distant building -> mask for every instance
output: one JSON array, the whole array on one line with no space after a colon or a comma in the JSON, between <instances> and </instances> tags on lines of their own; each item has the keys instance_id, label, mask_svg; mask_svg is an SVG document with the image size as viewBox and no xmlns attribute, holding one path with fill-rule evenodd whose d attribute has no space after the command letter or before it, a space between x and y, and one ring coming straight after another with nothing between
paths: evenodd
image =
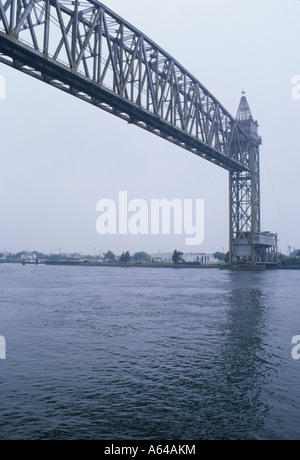
<instances>
[{"instance_id":1,"label":"distant building","mask_svg":"<svg viewBox=\"0 0 300 460\"><path fill-rule=\"evenodd\" d=\"M36 262L37 258L37 255L34 253L27 252L27 253L22 255L21 258L22 262L24 259L24 261L31 262Z\"/></svg>"},{"instance_id":2,"label":"distant building","mask_svg":"<svg viewBox=\"0 0 300 460\"><path fill-rule=\"evenodd\" d=\"M156 263L161 263L172 262L172 259L173 253L160 253L156 254L152 254L150 257L151 259L151 262Z\"/></svg>"},{"instance_id":3,"label":"distant building","mask_svg":"<svg viewBox=\"0 0 300 460\"><path fill-rule=\"evenodd\" d=\"M300 258L300 250L298 249L296 250L294 250L290 255L290 257L296 257Z\"/></svg>"},{"instance_id":4,"label":"distant building","mask_svg":"<svg viewBox=\"0 0 300 460\"><path fill-rule=\"evenodd\" d=\"M199 262L205 264L212 264L219 263L219 260L214 258L215 257L211 254L203 253L184 253L183 256L183 260L186 262Z\"/></svg>"},{"instance_id":5,"label":"distant building","mask_svg":"<svg viewBox=\"0 0 300 460\"><path fill-rule=\"evenodd\" d=\"M203 253L184 253L182 257L183 261L187 263L197 263L195 262L201 263L206 265L208 264L212 264L219 263L219 260L214 258L215 257L211 254ZM172 259L173 253L160 253L156 254L152 254L151 257L151 261L154 263L172 263Z\"/></svg>"}]
</instances>

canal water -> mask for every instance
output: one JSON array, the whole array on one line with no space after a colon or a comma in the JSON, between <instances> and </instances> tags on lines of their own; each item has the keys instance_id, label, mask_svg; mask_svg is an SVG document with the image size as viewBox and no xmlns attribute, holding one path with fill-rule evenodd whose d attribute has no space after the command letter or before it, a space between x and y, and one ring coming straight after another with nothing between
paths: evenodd
<instances>
[{"instance_id":1,"label":"canal water","mask_svg":"<svg viewBox=\"0 0 300 460\"><path fill-rule=\"evenodd\" d=\"M207 439L300 439L300 361L292 358L292 338L300 333L300 271L272 271L260 272L150 268L28 266L0 264L0 335L6 339L6 359L0 361L0 439L196 440Z\"/></svg>"}]
</instances>

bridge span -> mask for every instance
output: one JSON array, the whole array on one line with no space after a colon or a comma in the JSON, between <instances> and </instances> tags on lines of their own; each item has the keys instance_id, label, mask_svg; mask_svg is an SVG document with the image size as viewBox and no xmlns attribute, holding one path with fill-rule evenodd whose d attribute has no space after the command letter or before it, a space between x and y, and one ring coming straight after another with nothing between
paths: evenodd
<instances>
[{"instance_id":1,"label":"bridge span","mask_svg":"<svg viewBox=\"0 0 300 460\"><path fill-rule=\"evenodd\" d=\"M94 0L0 0L0 58L1 62L96 106L171 142L229 171L230 183L230 261L257 264L277 261L276 235L260 232L260 193L259 148L261 141L246 98L243 93L237 117L233 117L213 95L190 73L177 61L141 32L98 1Z\"/></svg>"}]
</instances>

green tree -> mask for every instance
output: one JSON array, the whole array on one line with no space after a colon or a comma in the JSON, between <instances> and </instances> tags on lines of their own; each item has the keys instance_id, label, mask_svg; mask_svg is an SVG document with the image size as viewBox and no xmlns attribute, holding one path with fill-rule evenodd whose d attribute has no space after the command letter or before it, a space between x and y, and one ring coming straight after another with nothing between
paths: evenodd
<instances>
[{"instance_id":1,"label":"green tree","mask_svg":"<svg viewBox=\"0 0 300 460\"><path fill-rule=\"evenodd\" d=\"M215 259L218 259L220 261L224 261L225 259L225 254L220 252L215 252L217 253L213 254Z\"/></svg>"},{"instance_id":2,"label":"green tree","mask_svg":"<svg viewBox=\"0 0 300 460\"><path fill-rule=\"evenodd\" d=\"M183 257L182 259L183 254L182 252L175 250L172 257L172 260L175 265L177 265L181 263L183 263Z\"/></svg>"},{"instance_id":3,"label":"green tree","mask_svg":"<svg viewBox=\"0 0 300 460\"><path fill-rule=\"evenodd\" d=\"M34 251L31 253L35 255L37 259L41 260L45 259L45 255L44 254L37 251Z\"/></svg>"},{"instance_id":4,"label":"green tree","mask_svg":"<svg viewBox=\"0 0 300 460\"><path fill-rule=\"evenodd\" d=\"M279 263L283 263L284 261L288 261L289 259L289 257L283 254L279 253L278 256L278 261Z\"/></svg>"},{"instance_id":5,"label":"green tree","mask_svg":"<svg viewBox=\"0 0 300 460\"><path fill-rule=\"evenodd\" d=\"M125 253L123 252L119 260L122 263L129 263L131 259L131 257L129 251L128 251Z\"/></svg>"},{"instance_id":6,"label":"green tree","mask_svg":"<svg viewBox=\"0 0 300 460\"><path fill-rule=\"evenodd\" d=\"M291 265L292 266L296 265L300 266L300 260L296 257L288 257L290 258L286 258L281 262L283 266L287 266Z\"/></svg>"},{"instance_id":7,"label":"green tree","mask_svg":"<svg viewBox=\"0 0 300 460\"><path fill-rule=\"evenodd\" d=\"M111 251L109 250L104 256L104 261L113 262L116 260L115 254Z\"/></svg>"},{"instance_id":8,"label":"green tree","mask_svg":"<svg viewBox=\"0 0 300 460\"><path fill-rule=\"evenodd\" d=\"M148 254L145 252L137 252L137 254L136 252L132 258L134 262L139 262L144 261L150 258L149 254Z\"/></svg>"}]
</instances>

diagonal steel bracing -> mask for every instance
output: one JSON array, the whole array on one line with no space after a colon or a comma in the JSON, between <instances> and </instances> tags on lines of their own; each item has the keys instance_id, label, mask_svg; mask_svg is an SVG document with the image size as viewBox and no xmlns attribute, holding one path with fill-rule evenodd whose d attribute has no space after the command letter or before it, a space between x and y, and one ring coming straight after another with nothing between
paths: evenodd
<instances>
[{"instance_id":1,"label":"diagonal steel bracing","mask_svg":"<svg viewBox=\"0 0 300 460\"><path fill-rule=\"evenodd\" d=\"M259 194L259 156L250 133L243 129L242 123L235 119L205 87L172 57L134 27L96 0L0 0L0 61L94 105L169 141L229 171L230 175L231 252L234 256L233 243L260 231L259 215L260 211Z\"/></svg>"},{"instance_id":2,"label":"diagonal steel bracing","mask_svg":"<svg viewBox=\"0 0 300 460\"><path fill-rule=\"evenodd\" d=\"M1 61L102 108L191 151L228 170L249 171L249 157L247 151L247 137L235 120L204 86L170 56L139 31L100 3L92 0L85 1L41 0L0 0L0 43Z\"/></svg>"}]
</instances>

